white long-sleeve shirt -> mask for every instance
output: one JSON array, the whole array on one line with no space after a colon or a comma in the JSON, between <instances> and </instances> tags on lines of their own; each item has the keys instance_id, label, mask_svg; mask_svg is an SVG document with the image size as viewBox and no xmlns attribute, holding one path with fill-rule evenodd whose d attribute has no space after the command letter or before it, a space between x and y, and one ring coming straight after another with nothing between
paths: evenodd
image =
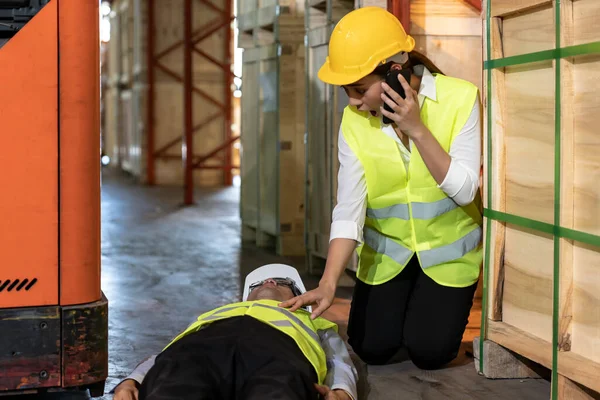
<instances>
[{"instance_id":1,"label":"white long-sleeve shirt","mask_svg":"<svg viewBox=\"0 0 600 400\"><path fill-rule=\"evenodd\" d=\"M367 189L363 166L344 138L343 132L340 126L338 137L338 156L340 164L338 175L337 203L333 211L330 233L330 241L336 238L352 239L360 243L363 243L363 228L365 219L367 196ZM449 151L451 162L446 177L438 187L443 191L459 205L466 205L472 202L479 187L479 176L481 165L481 131L479 99L474 104L469 118L453 142ZM436 84L435 77L422 64L413 69L414 74L422 77L418 94L419 104L422 105L426 97L436 101ZM391 124L385 124L381 121L382 131L396 142L404 162L408 169L411 153L398 137ZM409 147L413 147L413 142L409 141Z\"/></svg>"},{"instance_id":2,"label":"white long-sleeve shirt","mask_svg":"<svg viewBox=\"0 0 600 400\"><path fill-rule=\"evenodd\" d=\"M326 357L327 372L324 384L328 386L331 390L340 389L345 391L353 400L357 400L357 385L358 376L357 371L351 359L345 344L340 335L333 329L327 329L329 330L319 331L320 340ZM125 378L120 382L131 379L140 384L148 372L155 362L156 355L152 355L141 363Z\"/></svg>"}]
</instances>

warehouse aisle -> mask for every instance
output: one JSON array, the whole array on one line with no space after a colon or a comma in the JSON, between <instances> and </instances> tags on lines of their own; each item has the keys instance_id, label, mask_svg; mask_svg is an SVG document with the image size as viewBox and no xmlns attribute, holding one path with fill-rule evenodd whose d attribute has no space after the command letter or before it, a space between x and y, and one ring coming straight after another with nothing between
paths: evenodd
<instances>
[{"instance_id":1,"label":"warehouse aisle","mask_svg":"<svg viewBox=\"0 0 600 400\"><path fill-rule=\"evenodd\" d=\"M134 367L139 360L160 350L167 341L201 312L237 299L241 291L242 278L250 270L265 263L283 261L302 269L303 258L286 259L252 247L241 245L239 235L240 224L238 208L239 192L238 188L198 190L196 207L181 208L182 188L151 188L130 185L123 176L105 175L102 200L103 220L102 246L104 290L110 301L110 378L106 388L111 388ZM358 362L363 379L360 386L369 399L531 399L549 399L549 385L544 381L490 381L476 375L472 359L463 355L448 369L433 374L421 373L409 362L391 366L366 368ZM350 291L341 287L337 306L330 310L330 317L344 324L348 309ZM313 287L317 280L308 278L307 285Z\"/></svg>"},{"instance_id":2,"label":"warehouse aisle","mask_svg":"<svg viewBox=\"0 0 600 400\"><path fill-rule=\"evenodd\" d=\"M240 244L238 209L239 192L237 188L197 190L197 205L190 207L181 207L182 188L151 188L134 184L122 175L104 172L102 199L102 267L103 289L109 300L109 377L105 390L110 390L144 358L161 350L168 341L201 313L228 302L238 301L241 291L242 277L255 267L272 262L285 262L301 268L305 259L277 257L267 251ZM360 375L359 392L368 400L465 399L549 399L549 384L541 380L517 381L491 381L476 375L472 360L463 353L450 367L432 374L419 371L409 361L389 366L366 367L355 358ZM342 287L338 292L339 297L326 316L340 323L343 336L349 307L350 288ZM82 400L86 396L71 394L17 397L13 400L38 399ZM305 283L312 288L318 280L307 277ZM113 395L107 394L102 399L109 400Z\"/></svg>"}]
</instances>

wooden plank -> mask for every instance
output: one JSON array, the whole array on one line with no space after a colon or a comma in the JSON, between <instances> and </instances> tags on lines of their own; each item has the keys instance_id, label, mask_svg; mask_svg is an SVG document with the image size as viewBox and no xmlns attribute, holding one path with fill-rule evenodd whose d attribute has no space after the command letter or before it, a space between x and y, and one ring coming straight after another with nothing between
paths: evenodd
<instances>
[{"instance_id":1,"label":"wooden plank","mask_svg":"<svg viewBox=\"0 0 600 400\"><path fill-rule=\"evenodd\" d=\"M551 342L541 340L537 337L503 322L489 321L488 330L488 338L493 341L515 352L548 368L552 368L552 347ZM559 352L558 372L561 374L595 391L600 391L600 381L597 379L600 374L600 363L594 362L572 352Z\"/></svg>"},{"instance_id":2,"label":"wooden plank","mask_svg":"<svg viewBox=\"0 0 600 400\"><path fill-rule=\"evenodd\" d=\"M505 137L506 159L505 202L506 212L550 223L554 223L554 75L552 61L505 68L505 94L506 114ZM553 237L530 230L508 225L505 232L504 273L502 308L502 320L532 335L550 342L552 337L553 276ZM504 57L554 47L551 8L541 8L532 13L504 19L502 26L502 40ZM528 23L535 27L547 27L536 36L532 35Z\"/></svg>"},{"instance_id":3,"label":"wooden plank","mask_svg":"<svg viewBox=\"0 0 600 400\"><path fill-rule=\"evenodd\" d=\"M479 12L474 9L461 0L411 0L410 7L411 21L414 16L439 16L449 18L457 17L464 18L468 18L479 17Z\"/></svg>"},{"instance_id":4,"label":"wooden plank","mask_svg":"<svg viewBox=\"0 0 600 400\"><path fill-rule=\"evenodd\" d=\"M562 375L558 375L558 399L565 400L592 400L600 398L600 394L594 393L588 389L581 386L569 379Z\"/></svg>"},{"instance_id":5,"label":"wooden plank","mask_svg":"<svg viewBox=\"0 0 600 400\"><path fill-rule=\"evenodd\" d=\"M480 13L462 1L454 0L450 1L446 0L412 0L410 6L410 19L411 23L410 30L410 35L434 35L457 36L474 36L481 37L482 31L481 17Z\"/></svg>"},{"instance_id":6,"label":"wooden plank","mask_svg":"<svg viewBox=\"0 0 600 400\"><path fill-rule=\"evenodd\" d=\"M481 92L483 87L481 62L476 61L481 60L482 54L482 40L481 36L459 36L437 35L415 35L415 49L425 55L448 76L464 79L476 85ZM465 61L457 62L459 59Z\"/></svg>"},{"instance_id":7,"label":"wooden plank","mask_svg":"<svg viewBox=\"0 0 600 400\"><path fill-rule=\"evenodd\" d=\"M502 305L502 320L507 323L544 340L551 341L552 335L553 285L553 237L549 235L542 235L535 231L515 227L507 224L505 240L504 269L505 267L504 287Z\"/></svg>"},{"instance_id":8,"label":"wooden plank","mask_svg":"<svg viewBox=\"0 0 600 400\"><path fill-rule=\"evenodd\" d=\"M468 18L460 17L430 16L431 15L418 15L411 19L411 35L435 35L458 36L474 36L481 37L481 18L477 17Z\"/></svg>"},{"instance_id":9,"label":"wooden plank","mask_svg":"<svg viewBox=\"0 0 600 400\"><path fill-rule=\"evenodd\" d=\"M526 12L533 10L539 7L547 6L552 4L552 0L492 0L491 13L492 17L504 17L508 16L512 14Z\"/></svg>"},{"instance_id":10,"label":"wooden plank","mask_svg":"<svg viewBox=\"0 0 600 400\"><path fill-rule=\"evenodd\" d=\"M600 235L600 189L597 183L600 178L600 138L596 132L600 122L600 116L597 111L600 106L600 100L597 95L597 83L600 78L600 56L577 57L573 62L574 106L574 158L576 162L574 168L574 229L597 235ZM574 282L573 297L572 352L591 358L600 363L600 348L597 341L600 336L600 277L597 267L600 263L600 248L586 245L576 242L574 246L573 278Z\"/></svg>"},{"instance_id":11,"label":"wooden plank","mask_svg":"<svg viewBox=\"0 0 600 400\"><path fill-rule=\"evenodd\" d=\"M578 57L572 60L574 94L573 105L574 131L574 158L576 162L574 166L574 229L600 236L600 189L597 183L600 178L600 138L596 132L600 122L600 116L597 111L600 106L600 100L597 95L598 78L600 80L600 55ZM573 252L573 289L572 352L600 363L600 347L598 343L600 332L600 277L597 267L600 263L600 248L575 242ZM573 2L573 42L579 44L600 39L596 25L592 22L600 13L600 4L596 1L578 0Z\"/></svg>"},{"instance_id":12,"label":"wooden plank","mask_svg":"<svg viewBox=\"0 0 600 400\"><path fill-rule=\"evenodd\" d=\"M573 44L576 45L593 42L600 41L600 31L597 26L597 22L600 18L600 7L597 0L577 0L572 2L573 34Z\"/></svg>"},{"instance_id":13,"label":"wooden plank","mask_svg":"<svg viewBox=\"0 0 600 400\"><path fill-rule=\"evenodd\" d=\"M561 74L561 159L560 226L573 229L574 224L574 117L573 113L575 98L573 79L573 64L571 59L559 59ZM561 351L569 351L571 347L573 308L573 241L560 238L560 267L559 286L560 290L559 303L559 321L558 346ZM563 0L561 7L561 46L569 46L573 44L574 35L573 18L573 0Z\"/></svg>"},{"instance_id":14,"label":"wooden plank","mask_svg":"<svg viewBox=\"0 0 600 400\"><path fill-rule=\"evenodd\" d=\"M554 96L554 74L551 61L506 68L506 110L507 114L506 135L506 212L552 224L554 220Z\"/></svg>"},{"instance_id":15,"label":"wooden plank","mask_svg":"<svg viewBox=\"0 0 600 400\"><path fill-rule=\"evenodd\" d=\"M492 127L492 148L494 153L492 161L493 176L492 181L485 184L492 184L492 209L502 212L506 212L506 146L505 142L506 128L506 100L505 71L501 69L495 69L490 72L492 76L492 112L493 116ZM505 274L504 265L505 233L505 224L497 221L492 221L491 237L493 246L490 250L493 252L490 256L491 263L491 280L489 284L490 291L489 302L489 318L493 320L502 320L502 309L504 278ZM492 58L503 58L502 31L502 20L498 18L492 18L491 43ZM487 161L484 175L487 180ZM484 120L487 120L487 112Z\"/></svg>"},{"instance_id":16,"label":"wooden plank","mask_svg":"<svg viewBox=\"0 0 600 400\"><path fill-rule=\"evenodd\" d=\"M512 16L503 18L503 35L504 55L507 57L534 52L553 49L555 46L554 12L551 4L527 13Z\"/></svg>"}]
</instances>

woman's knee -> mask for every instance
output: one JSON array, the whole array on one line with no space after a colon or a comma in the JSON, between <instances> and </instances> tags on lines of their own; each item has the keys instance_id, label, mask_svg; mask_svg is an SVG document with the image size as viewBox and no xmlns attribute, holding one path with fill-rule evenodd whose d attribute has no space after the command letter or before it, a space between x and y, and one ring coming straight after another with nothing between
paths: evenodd
<instances>
[{"instance_id":1,"label":"woman's knee","mask_svg":"<svg viewBox=\"0 0 600 400\"><path fill-rule=\"evenodd\" d=\"M442 368L451 362L457 357L460 346L436 346L435 344L425 345L418 346L409 346L408 350L411 361L419 368L425 370L433 370Z\"/></svg>"},{"instance_id":2,"label":"woman's knee","mask_svg":"<svg viewBox=\"0 0 600 400\"><path fill-rule=\"evenodd\" d=\"M365 363L371 365L384 365L395 355L398 350L397 348L385 348L379 347L372 345L368 345L352 343L352 341L349 341L355 354Z\"/></svg>"}]
</instances>

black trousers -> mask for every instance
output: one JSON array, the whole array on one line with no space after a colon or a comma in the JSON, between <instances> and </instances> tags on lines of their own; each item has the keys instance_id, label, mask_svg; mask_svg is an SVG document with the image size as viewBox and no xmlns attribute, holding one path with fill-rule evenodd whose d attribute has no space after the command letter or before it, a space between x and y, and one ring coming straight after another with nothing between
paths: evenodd
<instances>
[{"instance_id":1,"label":"black trousers","mask_svg":"<svg viewBox=\"0 0 600 400\"><path fill-rule=\"evenodd\" d=\"M421 268L416 255L401 273L391 280L381 285L368 285L358 279L355 286L349 318L348 336L350 344L357 355L368 364L386 364L400 350L404 348L415 365L420 368L429 370L443 367L457 356L473 302L473 297L478 283L466 288L456 288L441 286L426 275Z\"/></svg>"},{"instance_id":2,"label":"black trousers","mask_svg":"<svg viewBox=\"0 0 600 400\"><path fill-rule=\"evenodd\" d=\"M286 400L315 400L320 397L314 386L318 379L315 370L292 339L281 332L251 317L236 317L216 322L197 332L186 336L175 343L157 356L155 363L141 383L139 400L231 400L236 399L259 400L277 399Z\"/></svg>"}]
</instances>

